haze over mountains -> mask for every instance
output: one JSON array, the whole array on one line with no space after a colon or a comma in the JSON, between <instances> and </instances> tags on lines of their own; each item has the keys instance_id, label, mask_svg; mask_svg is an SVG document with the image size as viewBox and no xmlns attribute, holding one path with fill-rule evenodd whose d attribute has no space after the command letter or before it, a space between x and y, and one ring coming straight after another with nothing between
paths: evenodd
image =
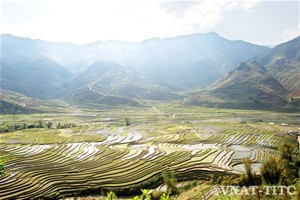
<instances>
[{"instance_id":1,"label":"haze over mountains","mask_svg":"<svg viewBox=\"0 0 300 200\"><path fill-rule=\"evenodd\" d=\"M294 109L299 109L300 83L300 36L285 43L281 44L266 52L246 62L241 63L224 78L212 85L211 86L209 91L203 92L200 96L191 98L190 102L194 104L220 107L241 108L279 109L277 108Z\"/></svg>"},{"instance_id":2,"label":"haze over mountains","mask_svg":"<svg viewBox=\"0 0 300 200\"><path fill-rule=\"evenodd\" d=\"M81 105L123 105L144 106L140 99L149 100L162 100L181 99L187 96L194 96L186 103L220 107L257 108L278 109L290 105L288 98L297 97L300 90L299 71L300 56L299 49L299 37L286 43L279 45L272 49L242 41L231 41L224 38L215 33L195 34L163 39L152 38L141 43L130 43L114 41L97 42L80 46L68 43L54 43L18 37L6 34L1 36L1 90L13 91L33 98L44 99L58 98ZM204 90L207 86L209 90L193 95L193 91Z\"/></svg>"}]
</instances>

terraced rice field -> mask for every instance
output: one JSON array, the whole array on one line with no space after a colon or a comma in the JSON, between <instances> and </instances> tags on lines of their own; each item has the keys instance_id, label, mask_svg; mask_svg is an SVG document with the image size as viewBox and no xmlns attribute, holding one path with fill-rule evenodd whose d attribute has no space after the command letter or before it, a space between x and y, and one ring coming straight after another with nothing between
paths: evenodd
<instances>
[{"instance_id":1,"label":"terraced rice field","mask_svg":"<svg viewBox=\"0 0 300 200\"><path fill-rule=\"evenodd\" d=\"M38 198L60 194L70 194L94 188L112 188L155 187L161 183L160 178L162 170L175 170L179 179L207 179L212 172L217 175L225 173L242 173L241 159L246 157L250 158L258 170L262 160L268 157L277 155L276 146L280 140L291 139L290 136L286 136L287 130L275 125L261 125L233 123L209 125L208 124L193 124L137 125L122 127L112 127L94 126L75 132L71 129L36 130L36 133L21 131L0 134L0 156L8 159L5 169L5 175L0 178L0 199L23 199Z\"/></svg>"}]
</instances>

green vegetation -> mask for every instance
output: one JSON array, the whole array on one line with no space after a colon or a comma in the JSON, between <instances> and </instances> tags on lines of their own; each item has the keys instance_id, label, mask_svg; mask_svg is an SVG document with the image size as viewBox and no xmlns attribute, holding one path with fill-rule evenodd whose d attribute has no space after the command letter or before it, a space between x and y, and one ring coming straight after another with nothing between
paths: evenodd
<instances>
[{"instance_id":1,"label":"green vegetation","mask_svg":"<svg viewBox=\"0 0 300 200\"><path fill-rule=\"evenodd\" d=\"M151 107L119 109L111 110L75 110L71 113L54 113L15 115L0 115L0 128L11 127L21 127L0 134L0 156L7 159L5 173L0 179L1 198L39 198L46 197L50 199L66 196L97 194L101 189L105 195L108 191L112 191L119 196L135 196L139 194L138 198L151 198L155 199L172 198L185 199L180 195L186 191L198 198L204 198L212 184L237 185L258 183L255 173L259 172L259 164L271 157L281 157L288 161L284 166L289 177L298 177L293 169L298 167L296 156L289 157L289 152L296 153L298 145L296 138L287 133L298 131L297 121L294 113L281 113L261 111L232 110L220 109L210 109L198 107L190 108L183 108L176 104L154 104L156 110ZM126 118L130 119L130 127L126 125ZM147 188L141 195L140 188ZM165 187L165 191L160 191L160 187ZM290 124L288 126L279 125L282 123ZM291 146L282 144L289 142ZM285 149L281 155L281 148ZM238 175L246 171L245 175ZM11 189L12 184L15 189Z\"/></svg>"},{"instance_id":2,"label":"green vegetation","mask_svg":"<svg viewBox=\"0 0 300 200\"><path fill-rule=\"evenodd\" d=\"M282 179L283 184L289 185L291 184L295 184L295 179L296 181L298 177L299 179L300 162L299 147L299 145L294 143L288 142L283 142L279 147L280 153L281 151L280 159L283 166L282 165L283 171L282 169L283 181Z\"/></svg>"},{"instance_id":3,"label":"green vegetation","mask_svg":"<svg viewBox=\"0 0 300 200\"><path fill-rule=\"evenodd\" d=\"M282 181L282 167L280 162L279 159L272 157L263 163L261 170L261 174L263 183L268 184L280 184Z\"/></svg>"},{"instance_id":4,"label":"green vegetation","mask_svg":"<svg viewBox=\"0 0 300 200\"><path fill-rule=\"evenodd\" d=\"M116 194L112 191L111 190L108 194L107 192L107 196L106 200L116 200L117 198Z\"/></svg>"},{"instance_id":5,"label":"green vegetation","mask_svg":"<svg viewBox=\"0 0 300 200\"><path fill-rule=\"evenodd\" d=\"M261 174L263 182L267 184L278 184L291 185L296 183L297 179L299 179L300 161L300 157L298 153L297 154L298 149L297 144L296 144L289 142L283 142L279 147L280 154L280 158L271 157L263 163L261 170Z\"/></svg>"},{"instance_id":6,"label":"green vegetation","mask_svg":"<svg viewBox=\"0 0 300 200\"><path fill-rule=\"evenodd\" d=\"M241 179L239 184L243 186L248 186L257 185L258 180L257 182L256 178L257 180L256 174L252 172L251 164L251 160L248 158L243 158L242 160L244 167L245 171L245 175L243 175L242 174Z\"/></svg>"},{"instance_id":7,"label":"green vegetation","mask_svg":"<svg viewBox=\"0 0 300 200\"><path fill-rule=\"evenodd\" d=\"M76 199L81 196L101 193L102 199L112 200L129 196L137 200L204 199L249 199L244 194L229 196L226 193L214 198L212 189L214 185L243 187L247 190L253 185L257 185L254 197L250 199L278 199L260 191L266 185L294 185L299 192L297 196L289 196L285 190L283 198L298 198L300 194L300 131L299 112L300 108L299 49L299 37L271 49L239 41L229 41L214 33L190 35L158 40L150 40L137 44L110 42L99 42L81 47L76 45L51 43L6 35L1 36L5 51L1 63L2 75L0 80L2 87L0 93L0 199L65 199L71 195ZM73 74L64 67L81 71ZM220 80L224 72L229 74ZM209 85L206 90L199 89ZM144 69L153 66L150 71Z\"/></svg>"},{"instance_id":8,"label":"green vegetation","mask_svg":"<svg viewBox=\"0 0 300 200\"><path fill-rule=\"evenodd\" d=\"M188 104L219 108L239 108L252 110L256 109L263 110L277 110L293 112L299 112L300 108L299 94L300 84L299 73L300 75L299 62L299 48L295 47L299 44L300 36L290 41L280 45L264 54L256 57L250 60L246 63L242 62L223 79L221 79L210 86L209 89L198 94L200 98L194 97L187 99L186 103ZM288 57L290 59L283 59Z\"/></svg>"},{"instance_id":9,"label":"green vegetation","mask_svg":"<svg viewBox=\"0 0 300 200\"><path fill-rule=\"evenodd\" d=\"M128 117L126 117L125 120L125 124L126 126L130 126L130 121Z\"/></svg>"},{"instance_id":10,"label":"green vegetation","mask_svg":"<svg viewBox=\"0 0 300 200\"><path fill-rule=\"evenodd\" d=\"M0 159L0 178L3 174L4 176L4 171L5 161L1 156Z\"/></svg>"},{"instance_id":11,"label":"green vegetation","mask_svg":"<svg viewBox=\"0 0 300 200\"><path fill-rule=\"evenodd\" d=\"M142 189L141 188L142 194L141 196L135 196L133 200L149 200L153 199L152 194L153 191L152 190Z\"/></svg>"},{"instance_id":12,"label":"green vegetation","mask_svg":"<svg viewBox=\"0 0 300 200\"><path fill-rule=\"evenodd\" d=\"M177 184L177 178L175 176L175 172L173 171L163 171L162 174L163 179L164 183L167 187L167 193L169 194L173 194L173 195L178 193L178 190L176 186Z\"/></svg>"}]
</instances>

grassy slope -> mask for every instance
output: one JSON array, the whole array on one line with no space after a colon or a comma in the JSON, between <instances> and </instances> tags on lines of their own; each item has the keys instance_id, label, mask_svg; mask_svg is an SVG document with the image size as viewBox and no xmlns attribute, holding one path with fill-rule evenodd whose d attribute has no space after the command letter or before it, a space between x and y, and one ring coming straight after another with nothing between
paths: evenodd
<instances>
[{"instance_id":1,"label":"grassy slope","mask_svg":"<svg viewBox=\"0 0 300 200\"><path fill-rule=\"evenodd\" d=\"M286 43L281 44L260 56L259 56L246 63L242 63L236 67L236 69L230 72L227 77L210 86L209 90L199 92L199 95L189 99L190 104L195 105L203 105L212 107L258 109L282 109L292 111L299 111L300 109L299 93L300 89L300 82L299 75L300 71L299 64L300 56L299 45L300 37L298 37Z\"/></svg>"},{"instance_id":2,"label":"grassy slope","mask_svg":"<svg viewBox=\"0 0 300 200\"><path fill-rule=\"evenodd\" d=\"M7 91L2 90L1 92L0 90L0 99L1 103L0 108L0 113L3 114L11 114L30 113L34 113L53 112L62 112L69 109L69 108L66 103L60 100L45 100L35 99L22 95L18 93Z\"/></svg>"},{"instance_id":3,"label":"grassy slope","mask_svg":"<svg viewBox=\"0 0 300 200\"><path fill-rule=\"evenodd\" d=\"M255 63L246 64L242 63L223 80L214 85L207 91L200 92L200 95L189 99L188 103L195 105L202 105L212 107L237 108L252 109L271 109L275 110L288 108L291 111L296 111L300 109L300 105L293 94L294 105L291 104L291 95L289 98L289 91L273 76L269 74L263 69L261 69L259 64Z\"/></svg>"}]
</instances>

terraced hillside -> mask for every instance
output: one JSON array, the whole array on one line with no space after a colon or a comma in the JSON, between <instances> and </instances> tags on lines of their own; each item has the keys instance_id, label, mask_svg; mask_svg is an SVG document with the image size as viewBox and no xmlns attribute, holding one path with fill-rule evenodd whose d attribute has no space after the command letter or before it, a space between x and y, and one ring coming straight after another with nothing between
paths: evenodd
<instances>
[{"instance_id":1,"label":"terraced hillside","mask_svg":"<svg viewBox=\"0 0 300 200\"><path fill-rule=\"evenodd\" d=\"M0 199L25 199L47 197L54 197L58 195L77 193L80 191L104 188L108 189L119 188L127 189L156 187L161 183L161 171L166 170L175 170L179 180L191 179L209 179L209 174L242 173L241 159L247 157L252 160L254 168L258 169L262 160L270 156L276 156L278 153L276 149L279 141L286 140L295 140L286 133L297 128L276 125L244 124L236 123L220 123L169 124L135 125L123 127L109 127L101 126L81 127L70 129L43 129L32 131L26 130L0 134L0 156L7 159L5 174L0 180Z\"/></svg>"}]
</instances>

